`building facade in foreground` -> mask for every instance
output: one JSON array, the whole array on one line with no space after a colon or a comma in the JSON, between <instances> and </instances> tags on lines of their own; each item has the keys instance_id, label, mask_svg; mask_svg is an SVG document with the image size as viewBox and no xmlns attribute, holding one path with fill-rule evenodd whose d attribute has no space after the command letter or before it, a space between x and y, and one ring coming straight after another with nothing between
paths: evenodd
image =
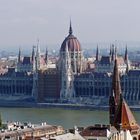
<instances>
[{"instance_id":1,"label":"building facade in foreground","mask_svg":"<svg viewBox=\"0 0 140 140\"><path fill-rule=\"evenodd\" d=\"M64 130L62 126L55 126L46 124L46 123L42 125L29 125L27 124L26 126L18 124L14 124L16 123L12 124L8 124L8 129L4 132L0 132L0 140L40 140L42 138L50 139L51 136L56 136L64 133Z\"/></svg>"}]
</instances>

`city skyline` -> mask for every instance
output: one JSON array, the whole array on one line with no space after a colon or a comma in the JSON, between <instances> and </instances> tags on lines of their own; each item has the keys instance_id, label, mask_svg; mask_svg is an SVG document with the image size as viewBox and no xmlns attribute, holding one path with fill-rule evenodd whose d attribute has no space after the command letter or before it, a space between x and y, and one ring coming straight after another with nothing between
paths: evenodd
<instances>
[{"instance_id":1,"label":"city skyline","mask_svg":"<svg viewBox=\"0 0 140 140\"><path fill-rule=\"evenodd\" d=\"M1 20L0 25L0 35L1 39L0 48L4 48L24 46L31 46L35 44L38 37L40 39L40 43L45 46L51 44L58 44L58 49L62 42L64 37L68 36L68 30L70 18L72 19L72 23L74 35L79 39L81 43L107 42L121 41L139 41L140 31L139 25L140 21L138 18L139 16L139 6L140 2L137 0L135 2L124 0L113 1L109 0L104 1L98 0L81 1L79 0L75 1L61 0L57 1L47 0L21 0L20 2L17 0L10 1L8 0L0 0L0 10L1 8L0 17Z\"/></svg>"}]
</instances>

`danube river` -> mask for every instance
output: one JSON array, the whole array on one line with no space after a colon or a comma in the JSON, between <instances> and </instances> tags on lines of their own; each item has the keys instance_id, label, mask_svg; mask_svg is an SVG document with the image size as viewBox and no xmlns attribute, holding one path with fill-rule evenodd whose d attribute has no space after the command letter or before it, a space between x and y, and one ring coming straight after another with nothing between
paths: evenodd
<instances>
[{"instance_id":1,"label":"danube river","mask_svg":"<svg viewBox=\"0 0 140 140\"><path fill-rule=\"evenodd\" d=\"M32 108L0 108L0 110L1 116L3 121L12 121L29 122L36 123L47 122L48 124L57 125L61 125L65 128L71 128L75 125L80 126L85 126L92 125L96 123L108 124L109 119L108 118L108 111L101 111L95 110L97 111L79 110L74 110L56 109L57 108L53 109ZM136 118L138 123L140 123L140 112L134 112L134 114Z\"/></svg>"}]
</instances>

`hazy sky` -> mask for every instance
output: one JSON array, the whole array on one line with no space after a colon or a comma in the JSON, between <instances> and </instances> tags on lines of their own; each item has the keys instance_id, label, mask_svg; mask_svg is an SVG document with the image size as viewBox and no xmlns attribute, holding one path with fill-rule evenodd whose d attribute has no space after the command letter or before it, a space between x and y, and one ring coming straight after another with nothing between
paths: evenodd
<instances>
[{"instance_id":1,"label":"hazy sky","mask_svg":"<svg viewBox=\"0 0 140 140\"><path fill-rule=\"evenodd\" d=\"M68 34L69 22L71 16L74 35L81 41L79 42L89 43L101 41L105 41L105 42L117 40L130 41L140 41L140 0L0 0L0 48L3 47L24 46L24 45L28 46L32 45L36 43L37 38L39 38L42 45L55 44L61 44L63 40Z\"/></svg>"}]
</instances>

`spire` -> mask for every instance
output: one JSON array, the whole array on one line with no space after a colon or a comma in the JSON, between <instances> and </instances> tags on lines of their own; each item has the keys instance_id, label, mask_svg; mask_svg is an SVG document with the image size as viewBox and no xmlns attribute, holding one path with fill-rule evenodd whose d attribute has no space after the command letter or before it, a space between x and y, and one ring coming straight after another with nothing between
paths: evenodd
<instances>
[{"instance_id":1,"label":"spire","mask_svg":"<svg viewBox=\"0 0 140 140\"><path fill-rule=\"evenodd\" d=\"M63 98L70 99L73 95L74 91L73 93L73 85L72 81L73 83L72 79L73 81L72 75L73 77L71 67L71 61L69 52L68 48L68 44L66 41L66 47L65 51L64 60L62 66L63 64L62 73L62 83L60 95L62 99Z\"/></svg>"},{"instance_id":2,"label":"spire","mask_svg":"<svg viewBox=\"0 0 140 140\"><path fill-rule=\"evenodd\" d=\"M70 20L70 24L69 31L69 35L72 35L73 32L72 29L71 18Z\"/></svg>"},{"instance_id":3,"label":"spire","mask_svg":"<svg viewBox=\"0 0 140 140\"><path fill-rule=\"evenodd\" d=\"M36 52L37 54L35 55L40 55L40 50L39 43L39 39L37 39L37 47Z\"/></svg>"},{"instance_id":4,"label":"spire","mask_svg":"<svg viewBox=\"0 0 140 140\"><path fill-rule=\"evenodd\" d=\"M112 93L114 90L116 105L118 105L119 104L120 96L122 92L121 91L120 78L119 72L118 68L117 59L115 59L114 72L113 73L112 86Z\"/></svg>"},{"instance_id":5,"label":"spire","mask_svg":"<svg viewBox=\"0 0 140 140\"><path fill-rule=\"evenodd\" d=\"M117 59L117 45L115 48L115 59Z\"/></svg>"},{"instance_id":6,"label":"spire","mask_svg":"<svg viewBox=\"0 0 140 140\"><path fill-rule=\"evenodd\" d=\"M115 59L115 54L114 50L115 48L113 43L112 46L112 53L111 60L114 61Z\"/></svg>"},{"instance_id":7,"label":"spire","mask_svg":"<svg viewBox=\"0 0 140 140\"><path fill-rule=\"evenodd\" d=\"M129 107L123 98L121 93L121 89L119 73L118 68L117 59L115 59L114 71L113 74L112 85L112 89L109 102L110 114L110 124L116 128L116 129L120 131L121 129L126 130L130 130L131 133L131 130L138 130L140 128L136 122L136 121Z\"/></svg>"},{"instance_id":8,"label":"spire","mask_svg":"<svg viewBox=\"0 0 140 140\"><path fill-rule=\"evenodd\" d=\"M111 125L114 125L114 121L116 108L114 107L116 107L115 104L115 99L114 92L113 90L111 96L110 94L109 103L109 113L110 117L109 115L110 119L109 120Z\"/></svg>"},{"instance_id":9,"label":"spire","mask_svg":"<svg viewBox=\"0 0 140 140\"><path fill-rule=\"evenodd\" d=\"M127 44L126 46L125 53L125 57L124 59L127 63L128 59L128 55Z\"/></svg>"},{"instance_id":10,"label":"spire","mask_svg":"<svg viewBox=\"0 0 140 140\"><path fill-rule=\"evenodd\" d=\"M128 53L127 46L126 44L125 54L124 61L125 59L126 69L126 73L128 73L130 69L131 65L130 67L130 63L128 57Z\"/></svg>"},{"instance_id":11,"label":"spire","mask_svg":"<svg viewBox=\"0 0 140 140\"><path fill-rule=\"evenodd\" d=\"M48 62L48 48L46 47L45 59L46 65Z\"/></svg>"},{"instance_id":12,"label":"spire","mask_svg":"<svg viewBox=\"0 0 140 140\"><path fill-rule=\"evenodd\" d=\"M112 82L112 88L109 102L110 114L110 123L113 127L114 126L119 129L120 127L120 121L121 115L120 117L121 111L122 98L121 89L120 80L118 68L117 59L115 59L114 69L113 73Z\"/></svg>"},{"instance_id":13,"label":"spire","mask_svg":"<svg viewBox=\"0 0 140 140\"><path fill-rule=\"evenodd\" d=\"M97 44L96 56L96 60L98 63L99 59L99 49Z\"/></svg>"},{"instance_id":14,"label":"spire","mask_svg":"<svg viewBox=\"0 0 140 140\"><path fill-rule=\"evenodd\" d=\"M127 60L126 67L126 73L128 73L130 69L130 65L128 61Z\"/></svg>"},{"instance_id":15,"label":"spire","mask_svg":"<svg viewBox=\"0 0 140 140\"><path fill-rule=\"evenodd\" d=\"M33 46L32 49L32 59L31 57L33 66L33 72L37 71L36 70L36 65L35 54L35 50L36 46Z\"/></svg>"},{"instance_id":16,"label":"spire","mask_svg":"<svg viewBox=\"0 0 140 140\"><path fill-rule=\"evenodd\" d=\"M39 43L39 39L37 39L37 43L36 56L36 70L40 69L40 52Z\"/></svg>"},{"instance_id":17,"label":"spire","mask_svg":"<svg viewBox=\"0 0 140 140\"><path fill-rule=\"evenodd\" d=\"M110 44L110 50L109 54L111 57L112 53L112 46Z\"/></svg>"},{"instance_id":18,"label":"spire","mask_svg":"<svg viewBox=\"0 0 140 140\"><path fill-rule=\"evenodd\" d=\"M19 48L18 61L19 64L21 61L21 49Z\"/></svg>"},{"instance_id":19,"label":"spire","mask_svg":"<svg viewBox=\"0 0 140 140\"><path fill-rule=\"evenodd\" d=\"M117 127L117 130L121 130L122 126L122 108L123 100L122 93L119 97L119 99L120 97L119 102L116 106L116 110L114 120L114 125L116 129Z\"/></svg>"},{"instance_id":20,"label":"spire","mask_svg":"<svg viewBox=\"0 0 140 140\"><path fill-rule=\"evenodd\" d=\"M35 53L34 48L36 47L34 46L33 45L32 52L32 63L34 61Z\"/></svg>"}]
</instances>

